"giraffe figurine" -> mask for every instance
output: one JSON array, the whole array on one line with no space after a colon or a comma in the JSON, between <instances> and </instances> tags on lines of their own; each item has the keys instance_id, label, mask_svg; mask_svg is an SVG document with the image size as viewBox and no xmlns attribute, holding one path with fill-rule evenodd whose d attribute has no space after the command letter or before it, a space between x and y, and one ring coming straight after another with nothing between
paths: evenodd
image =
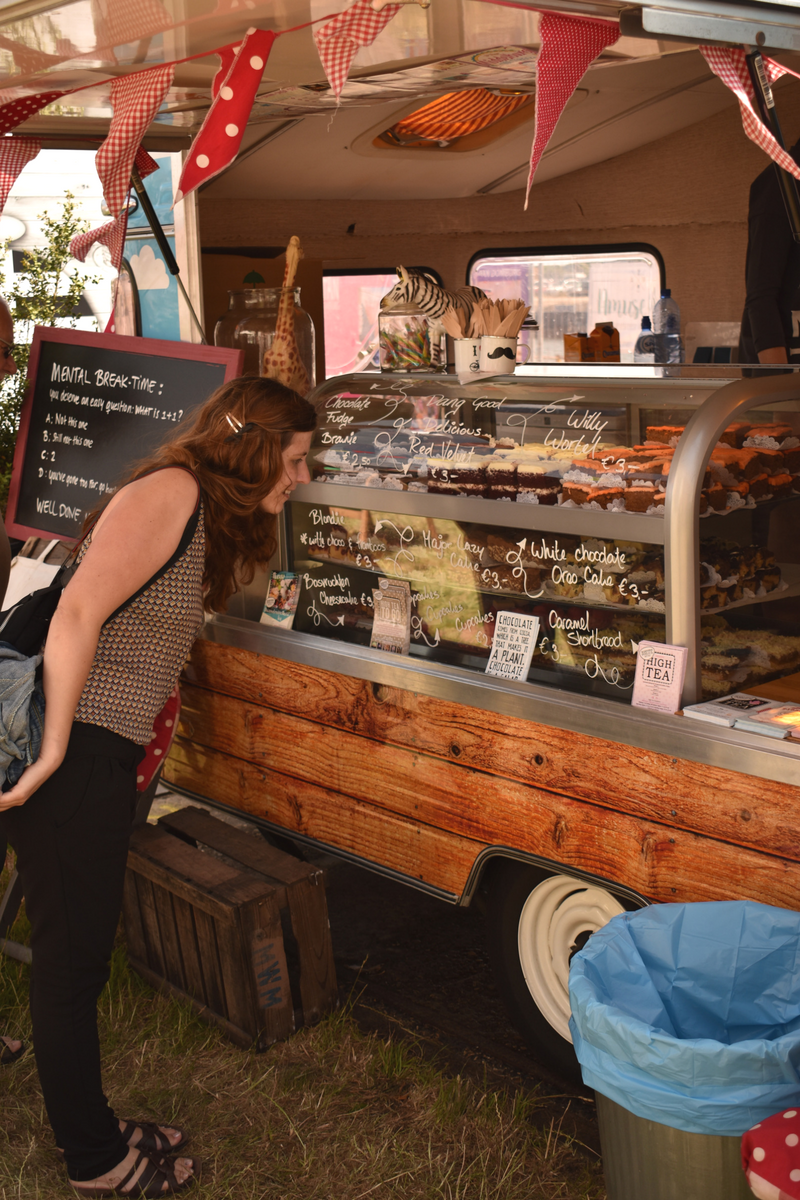
<instances>
[{"instance_id":1,"label":"giraffe figurine","mask_svg":"<svg viewBox=\"0 0 800 1200\"><path fill-rule=\"evenodd\" d=\"M294 282L299 262L303 254L298 236L292 236L286 250L286 263L274 338L271 347L265 351L262 362L262 375L276 380L303 396L309 392L311 384L307 370L302 360L295 336L294 323Z\"/></svg>"}]
</instances>

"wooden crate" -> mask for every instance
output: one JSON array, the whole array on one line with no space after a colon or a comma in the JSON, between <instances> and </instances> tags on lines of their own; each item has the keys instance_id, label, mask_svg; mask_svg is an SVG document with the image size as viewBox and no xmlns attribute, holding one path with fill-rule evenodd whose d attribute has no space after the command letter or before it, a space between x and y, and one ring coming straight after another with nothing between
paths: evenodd
<instances>
[{"instance_id":1,"label":"wooden crate","mask_svg":"<svg viewBox=\"0 0 800 1200\"><path fill-rule=\"evenodd\" d=\"M136 828L131 839L123 909L131 965L151 984L190 1001L205 1019L222 1027L233 1041L242 1046L264 1046L287 1037L301 1024L313 1023L337 1006L338 998L322 870L283 853L201 810L191 806L161 818L158 824ZM205 853L198 845L209 847L215 854Z\"/></svg>"}]
</instances>

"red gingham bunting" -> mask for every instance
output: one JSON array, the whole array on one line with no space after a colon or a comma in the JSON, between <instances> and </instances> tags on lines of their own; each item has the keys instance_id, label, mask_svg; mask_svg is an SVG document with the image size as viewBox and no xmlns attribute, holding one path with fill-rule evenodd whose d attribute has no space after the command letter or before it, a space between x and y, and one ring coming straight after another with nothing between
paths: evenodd
<instances>
[{"instance_id":1,"label":"red gingham bunting","mask_svg":"<svg viewBox=\"0 0 800 1200\"><path fill-rule=\"evenodd\" d=\"M155 719L152 737L145 750L145 757L139 766L137 774L137 791L144 792L152 781L157 771L169 752L176 732L181 711L181 702L177 683L162 710Z\"/></svg>"},{"instance_id":2,"label":"red gingham bunting","mask_svg":"<svg viewBox=\"0 0 800 1200\"><path fill-rule=\"evenodd\" d=\"M608 46L616 42L620 35L618 25L607 21L567 16L551 12L543 12L540 23L540 50L537 58L535 116L534 135L524 209L526 209L534 176L541 158L565 106L591 62Z\"/></svg>"},{"instance_id":3,"label":"red gingham bunting","mask_svg":"<svg viewBox=\"0 0 800 1200\"><path fill-rule=\"evenodd\" d=\"M182 199L200 185L213 178L232 163L236 157L269 54L276 36L273 32L251 29L238 49L201 128L194 141L183 170L175 197L176 202ZM224 51L220 51L223 71L226 63Z\"/></svg>"},{"instance_id":4,"label":"red gingham bunting","mask_svg":"<svg viewBox=\"0 0 800 1200\"><path fill-rule=\"evenodd\" d=\"M115 270L119 273L126 235L129 210L127 204L115 219L98 228L77 235L70 241L70 252L74 258L83 263L93 245L97 242L107 246ZM135 164L143 179L159 169L158 165L143 148L139 147L135 156ZM114 305L105 332L115 332L115 320Z\"/></svg>"},{"instance_id":5,"label":"red gingham bunting","mask_svg":"<svg viewBox=\"0 0 800 1200\"><path fill-rule=\"evenodd\" d=\"M142 38L167 30L174 25L174 20L158 0L93 0L92 8L95 19L98 47L108 48L140 42Z\"/></svg>"},{"instance_id":6,"label":"red gingham bunting","mask_svg":"<svg viewBox=\"0 0 800 1200\"><path fill-rule=\"evenodd\" d=\"M800 1200L800 1112L796 1109L788 1109L771 1116L744 1133L741 1146L742 1164L750 1189L759 1200Z\"/></svg>"},{"instance_id":7,"label":"red gingham bunting","mask_svg":"<svg viewBox=\"0 0 800 1200\"><path fill-rule=\"evenodd\" d=\"M369 0L356 0L352 7L327 22L314 31L314 38L322 65L332 90L338 99L346 82L351 65L359 47L370 45L401 8L401 4L388 4L379 13L373 10Z\"/></svg>"},{"instance_id":8,"label":"red gingham bunting","mask_svg":"<svg viewBox=\"0 0 800 1200\"><path fill-rule=\"evenodd\" d=\"M127 226L128 212L127 206L118 217L98 228L75 235L70 243L70 254L80 262L84 262L92 246L98 241L109 249L113 266L119 272Z\"/></svg>"},{"instance_id":9,"label":"red gingham bunting","mask_svg":"<svg viewBox=\"0 0 800 1200\"><path fill-rule=\"evenodd\" d=\"M109 249L114 267L119 272L127 225L128 209L126 205L118 217L100 227L76 235L70 242L70 254L83 264L89 251L95 242L100 242ZM136 153L134 161L142 180L160 168L158 165L144 149L140 146Z\"/></svg>"},{"instance_id":10,"label":"red gingham bunting","mask_svg":"<svg viewBox=\"0 0 800 1200\"><path fill-rule=\"evenodd\" d=\"M800 180L800 168L791 156L782 149L755 111L754 104L755 97L747 66L744 50L738 49L727 49L711 46L700 46L700 50L714 73L734 92L739 102L744 131L749 138L772 158L777 164ZM769 58L762 58L770 84L786 73L800 78L797 73Z\"/></svg>"},{"instance_id":11,"label":"red gingham bunting","mask_svg":"<svg viewBox=\"0 0 800 1200\"><path fill-rule=\"evenodd\" d=\"M134 163L139 172L140 177L144 179L156 171L160 169L158 164L142 146L139 146L134 157Z\"/></svg>"},{"instance_id":12,"label":"red gingham bunting","mask_svg":"<svg viewBox=\"0 0 800 1200\"><path fill-rule=\"evenodd\" d=\"M106 205L111 214L118 215L124 204L130 187L131 168L135 154L147 129L157 113L173 78L174 65L156 68L113 80L111 91L111 98L114 112L108 135L96 155L96 166L103 188Z\"/></svg>"},{"instance_id":13,"label":"red gingham bunting","mask_svg":"<svg viewBox=\"0 0 800 1200\"><path fill-rule=\"evenodd\" d=\"M38 155L41 148L41 139L27 138L1 138L0 143L0 215L3 210L12 186L26 164Z\"/></svg>"},{"instance_id":14,"label":"red gingham bunting","mask_svg":"<svg viewBox=\"0 0 800 1200\"><path fill-rule=\"evenodd\" d=\"M21 97L0 105L0 135L6 134L50 104L65 94L61 91L51 91Z\"/></svg>"}]
</instances>

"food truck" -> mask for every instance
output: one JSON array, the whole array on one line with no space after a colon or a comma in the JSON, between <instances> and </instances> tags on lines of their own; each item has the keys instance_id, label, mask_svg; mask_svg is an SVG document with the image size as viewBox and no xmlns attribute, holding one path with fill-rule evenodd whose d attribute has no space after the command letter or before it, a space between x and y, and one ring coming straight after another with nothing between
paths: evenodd
<instances>
[{"instance_id":1,"label":"food truck","mask_svg":"<svg viewBox=\"0 0 800 1200\"><path fill-rule=\"evenodd\" d=\"M646 903L743 898L800 907L799 742L679 715L689 705L739 692L800 703L800 389L791 371L744 378L734 353L743 303L749 184L770 162L744 132L737 98L710 69L698 46L759 47L776 63L799 68L800 20L793 6L669 0L639 7L608 0L557 0L546 5L459 0L404 4L354 59L339 98L322 68L313 28L341 9L325 0L124 6L76 2L9 5L3 12L5 85L22 95L88 85L13 129L57 146L100 144L109 124L108 79L174 61L174 78L143 146L187 155L210 107L220 48L256 28L276 33L236 157L184 201L185 248L209 340L234 291L280 282L282 249L297 235L306 253L301 280L316 327L317 428L309 463L312 478L287 503L274 569L291 574L299 598L292 626L262 623L270 572L262 573L204 628L184 672L182 721L163 776L176 791L248 814L269 834L326 850L456 905L487 904L493 965L513 1018L544 1061L572 1071L567 979L571 955L614 914ZM508 374L377 370L376 298L391 288L400 263L451 289L477 285L494 299L520 295L530 308L526 362ZM525 208L543 11L620 27L579 79L542 158ZM686 676L672 712L632 705L638 654L660 644L685 648ZM686 364L633 363L636 335L665 286L680 302ZM564 335L586 334L595 321L613 321L621 337L621 362L565 363ZM525 673L488 671L497 629L512 641L535 627L537 636ZM788 74L773 86L787 145L800 133L800 84Z\"/></svg>"}]
</instances>

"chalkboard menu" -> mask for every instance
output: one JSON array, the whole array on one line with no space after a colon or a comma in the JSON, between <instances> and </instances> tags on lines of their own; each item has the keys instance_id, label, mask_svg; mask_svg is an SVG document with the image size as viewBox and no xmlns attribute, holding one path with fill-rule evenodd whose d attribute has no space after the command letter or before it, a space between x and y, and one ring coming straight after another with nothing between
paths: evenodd
<instances>
[{"instance_id":1,"label":"chalkboard menu","mask_svg":"<svg viewBox=\"0 0 800 1200\"><path fill-rule=\"evenodd\" d=\"M30 535L71 538L79 534L85 517L139 459L146 457L173 432L178 424L226 381L241 371L241 352L222 348L78 331L36 327L29 366L29 390L23 409L15 455L6 524L11 536L26 538Z\"/></svg>"}]
</instances>

